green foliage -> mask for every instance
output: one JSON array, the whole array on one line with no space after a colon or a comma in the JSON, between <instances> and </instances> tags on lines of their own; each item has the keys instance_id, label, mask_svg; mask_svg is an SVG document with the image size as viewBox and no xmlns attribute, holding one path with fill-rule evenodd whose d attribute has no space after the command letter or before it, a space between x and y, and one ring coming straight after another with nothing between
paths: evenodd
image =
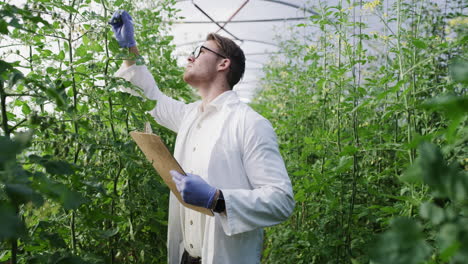
<instances>
[{"instance_id":1,"label":"green foliage","mask_svg":"<svg viewBox=\"0 0 468 264\"><path fill-rule=\"evenodd\" d=\"M281 151L293 183L296 202L295 211L291 219L277 227L267 229L263 263L459 263L462 258L466 259L466 220L467 96L463 65L467 60L466 24L465 20L466 6L462 1L448 1L442 4L422 1L341 1L334 7L323 1L310 8L319 13L292 30L292 37L282 41L281 48L282 54L272 58L271 63L266 67L262 90L255 101L255 108L272 122L278 136ZM313 34L304 34L303 29L311 30Z\"/></svg>"},{"instance_id":2,"label":"green foliage","mask_svg":"<svg viewBox=\"0 0 468 264\"><path fill-rule=\"evenodd\" d=\"M421 204L419 210L420 218L426 222L427 236L422 232L419 223L412 219L396 219L388 231L378 237L376 247L372 254L376 263L421 263L426 260L430 251L426 241L435 240L434 247L435 252L433 263L443 262L456 263L464 263L468 256L468 234L466 214L468 210L468 174L460 169L459 164L447 164L440 149L435 145L425 142L420 145L419 156L414 163L408 170L406 179L412 179L417 178L429 186L431 191L430 200Z\"/></svg>"},{"instance_id":3,"label":"green foliage","mask_svg":"<svg viewBox=\"0 0 468 264\"><path fill-rule=\"evenodd\" d=\"M411 219L407 218L398 218L393 220L390 226L391 229L380 236L376 242L378 246L372 249L371 253L375 262L385 264L417 264L422 262L430 253L430 249L423 236L421 227Z\"/></svg>"},{"instance_id":4,"label":"green foliage","mask_svg":"<svg viewBox=\"0 0 468 264\"><path fill-rule=\"evenodd\" d=\"M15 43L8 50L3 48L0 60L1 131L0 150L0 262L25 263L160 263L166 261L166 246L168 190L128 135L131 130L143 130L145 122L150 122L154 129L172 148L176 137L173 133L157 125L147 111L154 108L156 102L129 95L121 91L121 87L136 88L123 80L113 77L123 59L131 57L126 50L120 49L107 22L115 9L126 9L134 16L137 41L143 57L137 58L137 64L146 63L164 92L184 100L192 100L192 92L181 79L182 72L172 54L171 36L166 36L167 28L161 21L165 18L177 19L177 10L171 8L175 1L161 1L148 8L137 8L131 2L115 1L27 1L23 7L1 3L0 30L2 42Z\"/></svg>"},{"instance_id":5,"label":"green foliage","mask_svg":"<svg viewBox=\"0 0 468 264\"><path fill-rule=\"evenodd\" d=\"M293 182L297 206L291 219L277 227L267 228L263 263L461 263L468 258L467 187L467 109L466 84L467 46L466 5L460 0L447 0L444 8L430 1L398 1L387 4L340 1L336 7L320 2L314 8L319 14L298 25L292 38L280 44L285 57L274 58L265 69L264 88L254 105L275 127L283 156ZM128 135L129 131L143 129L145 122L150 122L172 149L175 135L156 124L145 111L152 109L156 103L121 92L120 87L135 88L122 80L112 77L123 59L132 56L119 47L107 22L114 9L126 9L134 16L139 48L144 57L137 57L137 64L146 63L164 93L186 101L192 100L192 93L180 78L182 74L172 55L171 36L167 36L163 18L177 18L173 0L157 2L149 9L138 9L129 1L87 1L30 0L23 8L0 2L0 37L20 46L9 46L0 57L0 97L1 101L0 174L0 262L33 263L160 263L166 261L166 242L168 191ZM372 13L383 29L380 33L368 31L365 18ZM315 34L304 36L300 29L317 29Z\"/></svg>"}]
</instances>

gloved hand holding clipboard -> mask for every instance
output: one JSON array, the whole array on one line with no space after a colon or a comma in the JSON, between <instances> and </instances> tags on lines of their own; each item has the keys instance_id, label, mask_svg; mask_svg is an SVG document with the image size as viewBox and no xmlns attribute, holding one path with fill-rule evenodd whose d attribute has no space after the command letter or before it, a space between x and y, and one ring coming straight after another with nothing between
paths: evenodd
<instances>
[{"instance_id":1,"label":"gloved hand holding clipboard","mask_svg":"<svg viewBox=\"0 0 468 264\"><path fill-rule=\"evenodd\" d=\"M162 141L159 136L151 133L146 133L133 131L129 133L131 136L145 155L149 162L150 162L166 184L178 199L181 204L191 209L205 214L210 216L214 215L212 211L206 208L192 205L184 202L174 182L170 173L171 170L175 170L184 175L186 174Z\"/></svg>"}]
</instances>

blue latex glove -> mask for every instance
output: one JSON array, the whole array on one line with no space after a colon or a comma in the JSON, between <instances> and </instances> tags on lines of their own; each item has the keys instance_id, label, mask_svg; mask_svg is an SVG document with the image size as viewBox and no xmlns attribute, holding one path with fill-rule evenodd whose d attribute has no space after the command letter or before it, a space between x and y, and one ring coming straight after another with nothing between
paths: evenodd
<instances>
[{"instance_id":1,"label":"blue latex glove","mask_svg":"<svg viewBox=\"0 0 468 264\"><path fill-rule=\"evenodd\" d=\"M125 11L119 10L115 11L109 23L112 27L113 32L115 37L122 48L128 48L136 46L136 42L134 38L134 29L132 19L130 15Z\"/></svg>"},{"instance_id":2,"label":"blue latex glove","mask_svg":"<svg viewBox=\"0 0 468 264\"><path fill-rule=\"evenodd\" d=\"M203 180L200 176L192 174L188 174L185 176L176 171L172 170L171 169L170 173L176 186L182 197L185 202L192 205L204 207L210 209L217 191L217 189L213 187Z\"/></svg>"}]
</instances>

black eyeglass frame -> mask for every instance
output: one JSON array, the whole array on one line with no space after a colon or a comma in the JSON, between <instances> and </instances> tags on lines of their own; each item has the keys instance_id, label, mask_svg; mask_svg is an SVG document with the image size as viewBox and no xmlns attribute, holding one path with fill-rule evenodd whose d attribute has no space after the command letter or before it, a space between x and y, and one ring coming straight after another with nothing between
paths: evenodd
<instances>
[{"instance_id":1,"label":"black eyeglass frame","mask_svg":"<svg viewBox=\"0 0 468 264\"><path fill-rule=\"evenodd\" d=\"M202 45L198 46L197 46L193 52L191 53L191 57L192 56L196 59L200 56L201 52L202 47L203 48L221 57L225 59L228 59L228 57L221 54L217 52Z\"/></svg>"}]
</instances>

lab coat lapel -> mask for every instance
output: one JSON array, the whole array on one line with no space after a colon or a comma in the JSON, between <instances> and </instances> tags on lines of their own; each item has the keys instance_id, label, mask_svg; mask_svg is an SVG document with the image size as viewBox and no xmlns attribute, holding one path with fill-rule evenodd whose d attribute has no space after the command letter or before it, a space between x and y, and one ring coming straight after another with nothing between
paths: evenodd
<instances>
[{"instance_id":1,"label":"lab coat lapel","mask_svg":"<svg viewBox=\"0 0 468 264\"><path fill-rule=\"evenodd\" d=\"M198 106L199 106L201 102L198 102L200 103L194 105L191 111L190 110L181 125L177 134L176 142L174 150L174 156L179 162L180 164L180 158L182 157L181 152L185 147L189 130L192 125L195 121L197 116Z\"/></svg>"},{"instance_id":2,"label":"lab coat lapel","mask_svg":"<svg viewBox=\"0 0 468 264\"><path fill-rule=\"evenodd\" d=\"M214 152L209 155L209 159L207 164L211 164L216 161L217 158L222 158L222 153L215 153L217 149L227 147L232 142L226 142L223 139L223 133L227 133L228 129L232 129L232 124L231 122L237 113L236 112L236 107L240 102L236 93L232 92L227 98L219 110L221 115L222 115L220 119L222 123L217 131L217 134L213 138L215 141L213 148ZM219 188L224 187L223 185L230 185L209 171L208 172L208 177L209 183Z\"/></svg>"},{"instance_id":3,"label":"lab coat lapel","mask_svg":"<svg viewBox=\"0 0 468 264\"><path fill-rule=\"evenodd\" d=\"M194 105L191 111L187 115L187 116L182 123L177 135L175 147L174 152L174 156L178 162L181 157L181 152L184 148L187 142L186 142L189 130L195 121L197 116L198 107L200 106L201 102L201 101ZM222 130L227 128L226 120L232 109L234 105L238 104L240 101L237 95L234 91L229 91L229 94L226 99L223 103L220 110L223 116L221 120L223 123L222 128L218 130L218 133L215 138L218 140Z\"/></svg>"}]
</instances>

